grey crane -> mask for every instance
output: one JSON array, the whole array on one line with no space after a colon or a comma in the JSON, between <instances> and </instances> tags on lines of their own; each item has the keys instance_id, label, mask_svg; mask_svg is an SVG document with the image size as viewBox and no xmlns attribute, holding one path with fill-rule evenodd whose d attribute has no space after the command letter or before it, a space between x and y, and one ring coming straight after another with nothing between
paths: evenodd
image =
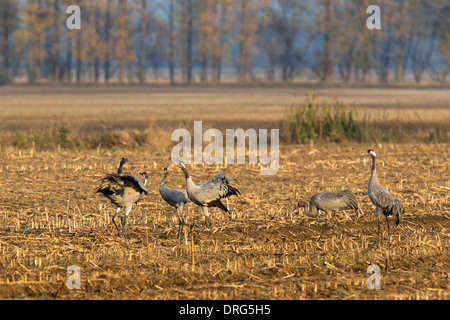
<instances>
[{"instance_id":1,"label":"grey crane","mask_svg":"<svg viewBox=\"0 0 450 320\"><path fill-rule=\"evenodd\" d=\"M125 212L124 216L122 219L122 233L125 238L126 236L126 219L132 208L144 195L149 194L146 185L148 179L148 175L146 172L142 172L143 182L134 175L107 174L101 181L101 183L97 190L97 192L102 194L109 199L112 203L116 205L116 212L112 219L113 222L119 234L121 233L115 219L120 210L123 208Z\"/></svg>"},{"instance_id":2,"label":"grey crane","mask_svg":"<svg viewBox=\"0 0 450 320\"><path fill-rule=\"evenodd\" d=\"M316 217L319 210L324 211L330 219L332 224L333 232L334 230L334 223L333 218L335 211L351 209L355 210L357 217L359 213L358 201L354 193L350 190L347 189L340 192L326 192L318 193L314 195L310 198L309 205L309 210L307 210L308 202L303 199L300 200L297 204L298 207L303 207L306 215L310 217ZM326 220L321 233L318 240L320 240L325 229L327 224L327 218Z\"/></svg>"},{"instance_id":3,"label":"grey crane","mask_svg":"<svg viewBox=\"0 0 450 320\"><path fill-rule=\"evenodd\" d=\"M211 181L198 185L195 184L189 174L183 162L179 162L178 165L182 170L186 179L186 189L189 199L195 204L201 207L205 216L205 225L211 225L209 218L208 207L217 207L231 215L231 213L227 207L221 202L221 199L229 197L233 195L237 196L240 195L240 191L229 184L228 179L235 180L233 177L227 176L222 172L215 175Z\"/></svg>"},{"instance_id":4,"label":"grey crane","mask_svg":"<svg viewBox=\"0 0 450 320\"><path fill-rule=\"evenodd\" d=\"M159 189L160 194L164 201L168 203L171 206L175 208L178 216L179 222L178 232L177 235L177 239L180 239L181 235L183 231L184 224L183 209L184 205L192 203L187 194L187 192L184 188L184 190L169 189L165 187L165 183L167 179L169 172L168 168L166 166L164 169L164 176L160 184Z\"/></svg>"},{"instance_id":5,"label":"grey crane","mask_svg":"<svg viewBox=\"0 0 450 320\"><path fill-rule=\"evenodd\" d=\"M392 195L392 193L390 192L380 184L377 177L376 168L376 154L374 150L370 149L367 152L362 154L368 154L372 159L372 163L371 176L368 185L368 194L372 202L376 207L377 216L378 224L378 243L380 243L380 219L381 213L385 216L388 232L388 242L390 239L390 232L388 216L394 215L396 225L398 225L401 219L403 210L401 201Z\"/></svg>"}]
</instances>

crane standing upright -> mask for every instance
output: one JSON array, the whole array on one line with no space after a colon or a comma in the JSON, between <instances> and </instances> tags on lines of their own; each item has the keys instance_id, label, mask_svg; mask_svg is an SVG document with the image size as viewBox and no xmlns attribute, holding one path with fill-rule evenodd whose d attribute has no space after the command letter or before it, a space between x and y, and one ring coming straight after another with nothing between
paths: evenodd
<instances>
[{"instance_id":1,"label":"crane standing upright","mask_svg":"<svg viewBox=\"0 0 450 320\"><path fill-rule=\"evenodd\" d=\"M124 215L122 218L122 235L126 238L126 220L134 204L141 200L144 195L149 194L146 185L148 178L147 172L142 172L143 182L135 176L131 175L122 175L117 173L109 174L102 178L100 186L97 188L97 192L101 193L113 203L116 205L116 212L113 217L112 220L119 234L121 233L115 220L122 207L125 211ZM123 165L127 160L126 158L122 158L117 172L122 172Z\"/></svg>"},{"instance_id":2,"label":"crane standing upright","mask_svg":"<svg viewBox=\"0 0 450 320\"><path fill-rule=\"evenodd\" d=\"M181 235L183 231L184 224L183 209L184 205L192 203L189 198L185 189L183 190L169 189L165 187L165 183L167 179L169 172L166 166L164 169L164 176L160 184L159 189L160 194L164 201L165 201L170 205L175 208L178 216L179 221L179 225L177 235L177 239L180 239Z\"/></svg>"},{"instance_id":3,"label":"crane standing upright","mask_svg":"<svg viewBox=\"0 0 450 320\"><path fill-rule=\"evenodd\" d=\"M376 154L374 150L370 149L367 152L362 154L368 154L372 159L372 163L371 176L369 180L368 187L368 194L372 202L376 207L377 216L378 224L378 243L380 243L380 217L382 213L385 217L388 231L388 242L390 238L390 232L388 216L394 215L396 225L398 225L401 219L403 210L401 201L392 195L392 193L390 192L380 184L377 177L376 168Z\"/></svg>"},{"instance_id":4,"label":"crane standing upright","mask_svg":"<svg viewBox=\"0 0 450 320\"><path fill-rule=\"evenodd\" d=\"M233 195L237 196L241 193L239 190L230 185L228 179L236 180L231 177L226 177L223 172L216 174L211 181L198 185L195 184L189 174L183 162L179 162L178 165L182 170L186 179L186 189L189 199L195 204L201 207L205 216L205 225L211 225L208 209L210 207L217 207L231 215L231 213L227 207L221 202L221 199L229 197Z\"/></svg>"}]
</instances>

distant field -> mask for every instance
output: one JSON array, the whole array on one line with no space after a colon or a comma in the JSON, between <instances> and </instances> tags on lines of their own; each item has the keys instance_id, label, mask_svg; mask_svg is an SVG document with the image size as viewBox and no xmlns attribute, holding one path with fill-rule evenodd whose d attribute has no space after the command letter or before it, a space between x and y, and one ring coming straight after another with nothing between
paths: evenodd
<instances>
[{"instance_id":1,"label":"distant field","mask_svg":"<svg viewBox=\"0 0 450 320\"><path fill-rule=\"evenodd\" d=\"M20 127L33 127L52 126L56 119L64 121L83 130L101 130L106 125L124 129L135 128L147 128L150 122L174 122L200 120L216 123L275 123L284 118L287 107L296 102L301 103L312 90L308 88L284 87L244 87L232 86L170 87L166 86L140 87L101 86L83 87L56 86L52 87L17 87L0 87L0 130L7 130L13 124ZM320 88L314 91L319 97L331 101L339 99L349 106L357 108L360 116L367 115L372 121L389 120L398 120L418 123L429 122L446 124L450 122L450 91L446 89L420 89Z\"/></svg>"}]
</instances>

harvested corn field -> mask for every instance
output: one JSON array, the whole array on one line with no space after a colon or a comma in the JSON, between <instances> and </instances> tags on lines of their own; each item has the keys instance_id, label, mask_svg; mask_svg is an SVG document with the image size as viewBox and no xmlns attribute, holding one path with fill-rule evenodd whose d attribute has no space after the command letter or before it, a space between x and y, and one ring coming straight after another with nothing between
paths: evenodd
<instances>
[{"instance_id":1,"label":"harvested corn field","mask_svg":"<svg viewBox=\"0 0 450 320\"><path fill-rule=\"evenodd\" d=\"M161 200L158 187L163 175L162 168L170 163L167 148L127 151L124 173L131 174L146 171L151 178L147 184L149 194L132 210L128 220L128 238L119 237L111 219L116 209L105 198L95 192L101 178L107 173L115 172L123 151L80 151L2 153L0 160L1 188L0 215L0 299L38 298L83 299L449 299L450 193L449 144L383 144L371 145L378 153L378 175L380 182L404 203L404 216L397 227L391 217L391 237L389 242L385 221L381 221L382 243L377 247L377 221L374 207L367 195L367 185L370 174L370 159L361 155L369 146L361 144L333 145L281 145L279 172L272 176L261 176L259 165L186 165L195 183L208 182L214 174L222 170L239 180L233 183L243 195L223 200L231 210L232 217L216 208L210 209L212 225L201 230L204 218L198 206L185 207L186 236L183 242L176 239L178 219L173 208ZM346 188L354 190L364 214L357 219L351 210L335 215L335 228L328 227L319 241L325 217L322 212L316 220L306 216L296 206L297 200L324 191L339 191ZM376 264L381 270L381 290L369 290L367 268ZM66 282L68 278L67 269L71 264L80 267L81 289L68 289ZM168 177L167 187L184 189L186 179L176 166Z\"/></svg>"}]
</instances>

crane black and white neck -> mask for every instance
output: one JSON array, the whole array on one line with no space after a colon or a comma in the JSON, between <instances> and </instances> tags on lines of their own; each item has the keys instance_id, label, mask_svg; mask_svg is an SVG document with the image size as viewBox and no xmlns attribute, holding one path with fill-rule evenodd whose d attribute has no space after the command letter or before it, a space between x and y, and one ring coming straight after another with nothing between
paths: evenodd
<instances>
[{"instance_id":1,"label":"crane black and white neck","mask_svg":"<svg viewBox=\"0 0 450 320\"><path fill-rule=\"evenodd\" d=\"M183 209L184 205L192 203L189 198L185 189L183 190L169 189L165 187L165 183L167 179L169 173L168 168L164 168L164 176L160 184L159 189L160 194L164 201L168 203L171 206L175 208L178 216L179 221L179 225L177 235L177 239L181 239L181 235L183 231L184 224Z\"/></svg>"},{"instance_id":2,"label":"crane black and white neck","mask_svg":"<svg viewBox=\"0 0 450 320\"><path fill-rule=\"evenodd\" d=\"M101 183L97 190L98 193L101 193L113 203L116 205L116 212L112 219L113 222L120 236L120 230L115 220L116 217L121 209L123 208L125 212L122 218L122 235L126 238L126 220L132 208L144 195L149 194L146 185L148 179L148 175L145 171L139 174L143 177L143 182L135 176L131 175L107 174L101 181Z\"/></svg>"},{"instance_id":3,"label":"crane black and white neck","mask_svg":"<svg viewBox=\"0 0 450 320\"><path fill-rule=\"evenodd\" d=\"M122 174L123 166L128 160L127 158L121 158L118 169L117 170L117 174L120 174L118 175Z\"/></svg>"},{"instance_id":4,"label":"crane black and white neck","mask_svg":"<svg viewBox=\"0 0 450 320\"><path fill-rule=\"evenodd\" d=\"M240 195L240 191L229 184L228 179L236 180L234 178L225 176L223 172L216 174L211 181L198 185L195 184L189 174L183 162L179 162L178 165L182 170L186 179L186 189L189 199L195 204L201 207L205 216L205 225L210 225L208 207L217 207L231 215L231 213L227 207L221 202L221 199L229 197L233 195L237 196Z\"/></svg>"},{"instance_id":5,"label":"crane black and white neck","mask_svg":"<svg viewBox=\"0 0 450 320\"><path fill-rule=\"evenodd\" d=\"M326 192L318 193L312 196L309 201L309 210L307 210L308 202L303 199L300 200L297 204L298 207L303 207L305 215L314 218L317 216L319 210L325 212L331 221L333 230L334 233L334 225L333 216L336 211L347 210L354 209L358 217L359 211L358 202L356 196L351 190L347 190L347 189L340 192ZM320 240L326 227L327 223L327 219L326 219L321 233L318 240Z\"/></svg>"},{"instance_id":6,"label":"crane black and white neck","mask_svg":"<svg viewBox=\"0 0 450 320\"><path fill-rule=\"evenodd\" d=\"M380 243L380 217L382 213L385 217L388 231L388 242L390 239L390 232L388 216L394 215L396 225L399 224L401 219L403 210L401 201L392 195L392 193L390 192L379 183L376 171L376 154L374 150L370 149L365 154L369 155L372 159L372 165L371 174L368 185L368 194L372 202L376 207L377 216L378 224L378 243Z\"/></svg>"}]
</instances>

